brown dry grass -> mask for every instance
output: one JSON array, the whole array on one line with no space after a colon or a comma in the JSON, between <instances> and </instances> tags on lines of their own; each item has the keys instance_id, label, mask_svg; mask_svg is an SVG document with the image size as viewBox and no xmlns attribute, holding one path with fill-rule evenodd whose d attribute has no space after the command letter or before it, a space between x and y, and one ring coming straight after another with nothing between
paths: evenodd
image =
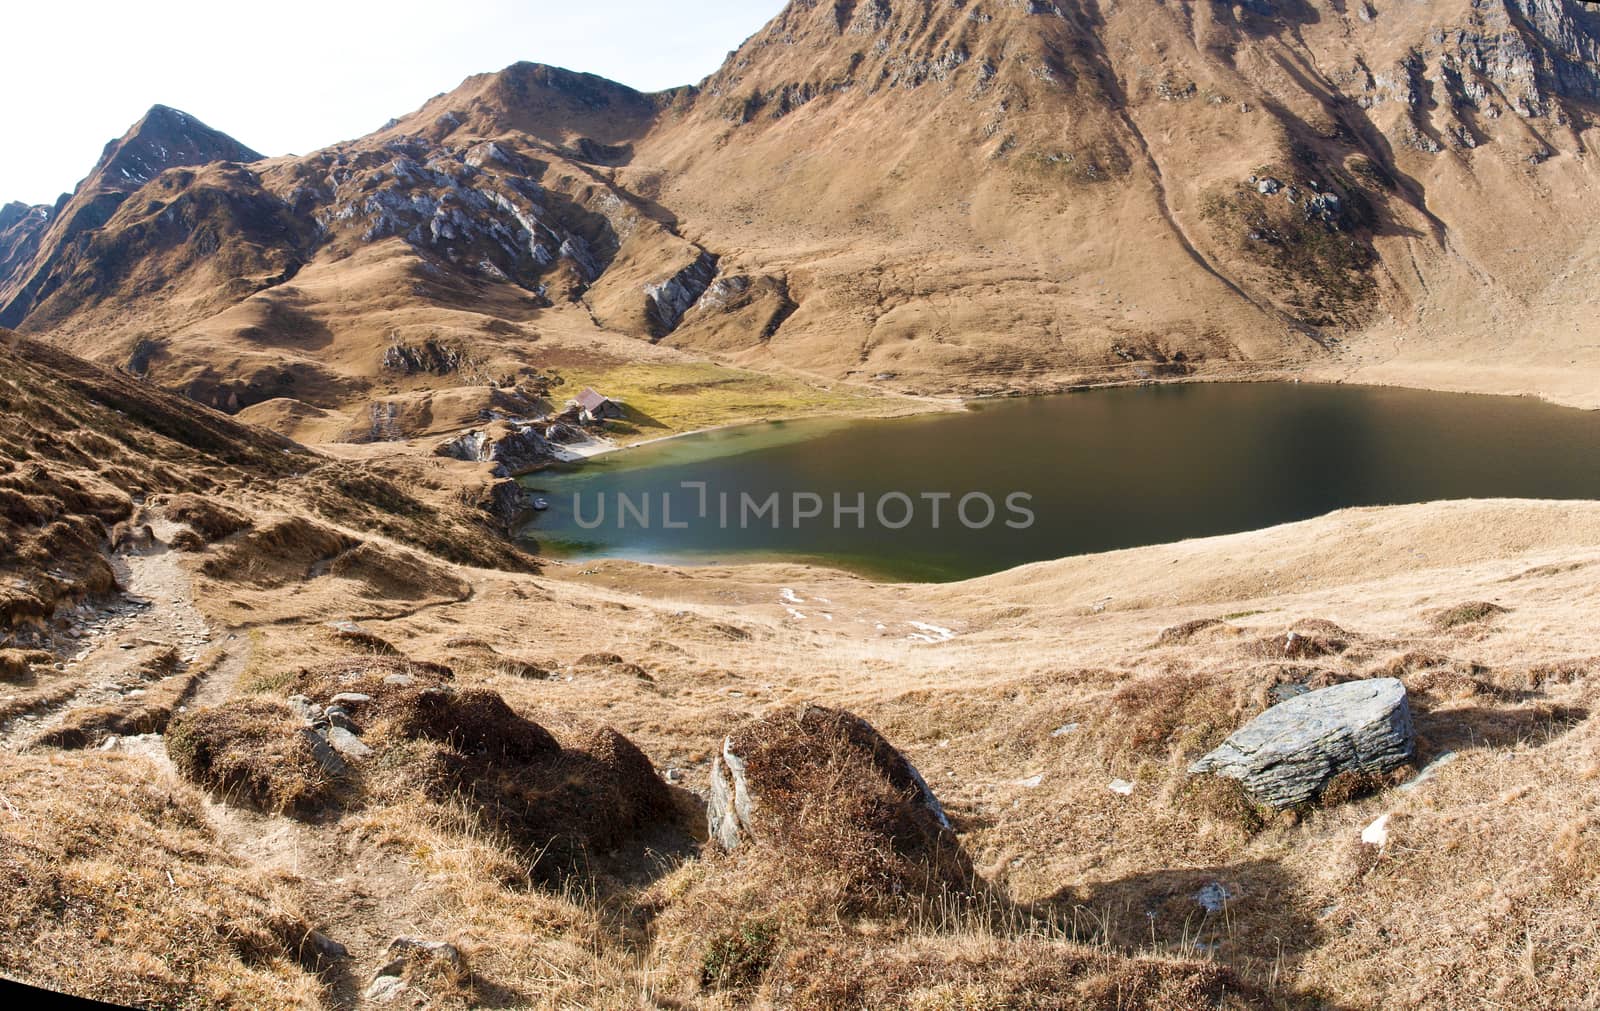
<instances>
[{"instance_id":1,"label":"brown dry grass","mask_svg":"<svg viewBox=\"0 0 1600 1011\"><path fill-rule=\"evenodd\" d=\"M182 1009L261 1007L314 1009L324 1006L317 977L298 963L311 926L283 883L252 872L219 846L192 791L161 783L152 764L138 758L77 756L10 756L0 767L0 925L6 940L0 947L0 973L127 1006Z\"/></svg>"},{"instance_id":2,"label":"brown dry grass","mask_svg":"<svg viewBox=\"0 0 1600 1011\"><path fill-rule=\"evenodd\" d=\"M232 802L252 804L269 811L313 815L333 800L339 780L320 763L298 718L282 703L262 697L245 697L183 715L170 726L165 745L174 765L186 777Z\"/></svg>"},{"instance_id":3,"label":"brown dry grass","mask_svg":"<svg viewBox=\"0 0 1600 1011\"><path fill-rule=\"evenodd\" d=\"M204 497L192 494L183 494L174 497L165 504L167 515L172 519L187 525L202 538L205 544L213 543L250 528L252 524L250 518L241 512Z\"/></svg>"},{"instance_id":4,"label":"brown dry grass","mask_svg":"<svg viewBox=\"0 0 1600 1011\"><path fill-rule=\"evenodd\" d=\"M1122 957L1089 948L1032 940L960 936L956 937L919 937L899 944L868 940L820 945L787 959L771 987L772 1005L814 1011L849 1008L894 1009L898 1011L965 1011L969 1009L1005 1008L1017 1011L1220 1011L1270 1007L1252 989L1237 981L1226 967L1201 961Z\"/></svg>"}]
</instances>

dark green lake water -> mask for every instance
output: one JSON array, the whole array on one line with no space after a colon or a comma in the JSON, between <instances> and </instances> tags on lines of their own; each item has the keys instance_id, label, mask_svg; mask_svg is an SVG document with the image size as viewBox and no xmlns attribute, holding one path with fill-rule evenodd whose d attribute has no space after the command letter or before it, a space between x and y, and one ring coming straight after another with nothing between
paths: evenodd
<instances>
[{"instance_id":1,"label":"dark green lake water","mask_svg":"<svg viewBox=\"0 0 1600 1011\"><path fill-rule=\"evenodd\" d=\"M983 403L967 413L868 421L817 420L747 426L656 443L526 479L551 505L524 533L550 555L696 564L777 559L826 563L881 578L939 582L990 573L1032 561L1268 527L1349 507L1467 498L1600 499L1600 414L1554 407L1529 400L1362 387L1267 383L1142 387Z\"/></svg>"}]
</instances>

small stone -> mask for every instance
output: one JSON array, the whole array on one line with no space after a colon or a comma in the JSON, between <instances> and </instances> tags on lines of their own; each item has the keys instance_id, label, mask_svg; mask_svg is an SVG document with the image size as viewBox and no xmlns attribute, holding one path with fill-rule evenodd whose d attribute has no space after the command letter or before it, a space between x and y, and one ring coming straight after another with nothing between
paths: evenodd
<instances>
[{"instance_id":1,"label":"small stone","mask_svg":"<svg viewBox=\"0 0 1600 1011\"><path fill-rule=\"evenodd\" d=\"M311 728L305 728L300 731L318 763L331 775L341 777L349 773L348 767L326 737Z\"/></svg>"},{"instance_id":2,"label":"small stone","mask_svg":"<svg viewBox=\"0 0 1600 1011\"><path fill-rule=\"evenodd\" d=\"M1043 778L1041 774L1015 781L1015 785L1021 786L1027 788L1036 788L1042 784Z\"/></svg>"},{"instance_id":3,"label":"small stone","mask_svg":"<svg viewBox=\"0 0 1600 1011\"><path fill-rule=\"evenodd\" d=\"M360 740L354 733L343 727L335 725L326 730L326 741L338 752L343 756L356 760L363 760L373 755L373 749Z\"/></svg>"},{"instance_id":4,"label":"small stone","mask_svg":"<svg viewBox=\"0 0 1600 1011\"><path fill-rule=\"evenodd\" d=\"M1076 723L1069 723L1055 729L1051 734L1051 738L1059 738L1073 733L1078 730L1080 725Z\"/></svg>"},{"instance_id":5,"label":"small stone","mask_svg":"<svg viewBox=\"0 0 1600 1011\"><path fill-rule=\"evenodd\" d=\"M1109 785L1109 789L1113 792L1125 796L1133 795L1135 784L1122 779L1115 779Z\"/></svg>"},{"instance_id":6,"label":"small stone","mask_svg":"<svg viewBox=\"0 0 1600 1011\"><path fill-rule=\"evenodd\" d=\"M330 701L332 705L345 706L357 706L366 704L373 701L371 696L364 694L352 692L336 694Z\"/></svg>"},{"instance_id":7,"label":"small stone","mask_svg":"<svg viewBox=\"0 0 1600 1011\"><path fill-rule=\"evenodd\" d=\"M1234 897L1227 887L1219 882L1211 882L1205 886L1196 894L1195 899L1198 904L1209 913L1220 913L1226 908L1228 902Z\"/></svg>"},{"instance_id":8,"label":"small stone","mask_svg":"<svg viewBox=\"0 0 1600 1011\"><path fill-rule=\"evenodd\" d=\"M367 1000L379 1003L391 1003L403 994L407 987L403 980L396 976L378 976L366 990L364 995Z\"/></svg>"},{"instance_id":9,"label":"small stone","mask_svg":"<svg viewBox=\"0 0 1600 1011\"><path fill-rule=\"evenodd\" d=\"M409 674L397 673L387 675L382 681L386 686L403 687L412 687L415 683L415 677Z\"/></svg>"},{"instance_id":10,"label":"small stone","mask_svg":"<svg viewBox=\"0 0 1600 1011\"><path fill-rule=\"evenodd\" d=\"M286 703L293 712L303 721L309 724L317 722L322 717L322 710L307 697L303 695L295 695L287 698Z\"/></svg>"},{"instance_id":11,"label":"small stone","mask_svg":"<svg viewBox=\"0 0 1600 1011\"><path fill-rule=\"evenodd\" d=\"M323 712L323 717L331 726L352 732L357 729L348 711L341 706L330 706Z\"/></svg>"},{"instance_id":12,"label":"small stone","mask_svg":"<svg viewBox=\"0 0 1600 1011\"><path fill-rule=\"evenodd\" d=\"M346 946L328 937L319 931L313 930L305 937L305 944L311 948L311 953L319 962L324 963L342 961L349 958L349 952Z\"/></svg>"},{"instance_id":13,"label":"small stone","mask_svg":"<svg viewBox=\"0 0 1600 1011\"><path fill-rule=\"evenodd\" d=\"M455 946L444 942L402 938L393 939L387 949L388 962L376 972L374 983L385 978L397 978L403 975L408 964L414 961L429 961L441 963L459 973L466 973L466 963L462 954Z\"/></svg>"}]
</instances>

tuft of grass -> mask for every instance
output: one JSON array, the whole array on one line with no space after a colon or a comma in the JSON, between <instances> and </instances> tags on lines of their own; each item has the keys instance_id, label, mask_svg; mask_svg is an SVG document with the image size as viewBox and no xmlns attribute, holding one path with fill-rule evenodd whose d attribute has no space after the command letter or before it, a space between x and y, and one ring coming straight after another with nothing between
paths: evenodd
<instances>
[{"instance_id":1,"label":"tuft of grass","mask_svg":"<svg viewBox=\"0 0 1600 1011\"><path fill-rule=\"evenodd\" d=\"M744 989L757 983L772 964L778 946L779 932L776 924L769 919L758 918L749 920L712 938L707 944L701 962L701 985L703 989L714 990Z\"/></svg>"},{"instance_id":2,"label":"tuft of grass","mask_svg":"<svg viewBox=\"0 0 1600 1011\"><path fill-rule=\"evenodd\" d=\"M332 800L338 779L321 763L301 722L285 704L261 697L247 697L186 714L171 724L166 739L167 752L180 772L188 779L229 799L273 812L313 814Z\"/></svg>"},{"instance_id":3,"label":"tuft of grass","mask_svg":"<svg viewBox=\"0 0 1600 1011\"><path fill-rule=\"evenodd\" d=\"M1431 624L1437 631L1448 631L1467 625L1485 621L1499 615L1509 613L1508 609L1490 602L1476 601L1461 604L1434 612L1430 617Z\"/></svg>"}]
</instances>

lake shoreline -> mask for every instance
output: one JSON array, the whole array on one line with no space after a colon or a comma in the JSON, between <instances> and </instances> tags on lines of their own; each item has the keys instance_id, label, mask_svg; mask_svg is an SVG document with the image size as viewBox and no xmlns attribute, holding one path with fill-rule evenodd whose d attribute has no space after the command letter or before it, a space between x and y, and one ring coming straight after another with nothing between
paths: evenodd
<instances>
[{"instance_id":1,"label":"lake shoreline","mask_svg":"<svg viewBox=\"0 0 1600 1011\"><path fill-rule=\"evenodd\" d=\"M927 425L857 424L854 418L811 417L793 422L720 426L698 434L743 430L683 447L684 433L623 447L643 450L638 458L591 470L578 465L524 481L555 506L523 531L546 557L577 559L622 558L669 566L739 565L752 556L798 559L889 581L952 582L1039 561L1265 528L1352 507L1485 498L1600 500L1600 416L1540 401L1360 384L1248 381L1142 383L1075 391L1096 396L994 397L969 401L963 414L911 415ZM981 519L971 535L958 528L955 507L971 498ZM819 504L841 499L866 503L842 521ZM1027 524L1006 529L1013 496L1026 504ZM885 502L905 512L899 526L882 516ZM699 486L700 503L681 501L681 490ZM706 513L706 486L721 512ZM946 501L942 533L934 499ZM686 527L680 522L698 507L698 520ZM636 519L624 521L624 499ZM661 522L650 526L651 503Z\"/></svg>"},{"instance_id":2,"label":"lake shoreline","mask_svg":"<svg viewBox=\"0 0 1600 1011\"><path fill-rule=\"evenodd\" d=\"M1355 381L1337 376L1273 371L1127 380L1099 383L1071 383L1044 389L1023 389L951 398L931 397L912 398L933 404L926 410L913 409L878 413L823 413L773 417L755 417L624 443L601 440L605 444L593 450L576 450L564 446L559 448L574 455L558 462L562 467L578 467L587 461L676 440L740 428L808 420L871 421L962 413L985 404L1134 388L1157 388L1198 385L1295 384L1387 390L1405 390L1461 396L1532 401L1554 407L1586 413L1600 412L1600 407L1588 407L1539 394L1524 392L1496 392L1445 387L1421 383L1369 381Z\"/></svg>"}]
</instances>

